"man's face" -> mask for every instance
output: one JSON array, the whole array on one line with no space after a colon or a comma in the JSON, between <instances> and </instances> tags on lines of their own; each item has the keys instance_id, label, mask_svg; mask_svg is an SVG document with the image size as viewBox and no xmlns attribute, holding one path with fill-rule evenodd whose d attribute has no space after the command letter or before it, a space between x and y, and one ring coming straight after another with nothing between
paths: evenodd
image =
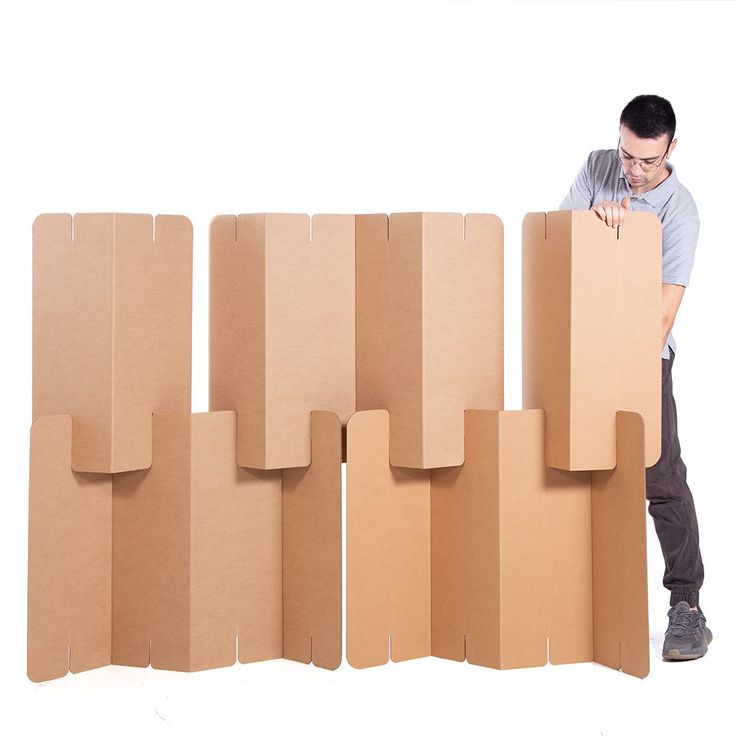
<instances>
[{"instance_id":1,"label":"man's face","mask_svg":"<svg viewBox=\"0 0 736 736\"><path fill-rule=\"evenodd\" d=\"M621 161L623 171L631 187L635 189L648 188L655 186L666 177L665 161L676 145L676 138L668 148L668 134L664 133L656 139L639 138L624 125L620 125L619 157Z\"/></svg>"}]
</instances>

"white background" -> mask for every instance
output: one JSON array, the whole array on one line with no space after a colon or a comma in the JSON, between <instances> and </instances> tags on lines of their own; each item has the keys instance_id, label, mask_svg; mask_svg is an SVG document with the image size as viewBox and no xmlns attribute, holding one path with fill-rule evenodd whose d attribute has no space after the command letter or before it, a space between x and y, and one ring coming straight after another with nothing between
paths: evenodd
<instances>
[{"instance_id":1,"label":"white background","mask_svg":"<svg viewBox=\"0 0 736 736\"><path fill-rule=\"evenodd\" d=\"M322 733L400 731L544 734L726 733L733 727L722 683L733 680L734 452L733 331L734 227L734 4L661 2L568 3L436 2L353 3L129 2L5 2L0 13L0 184L2 188L3 464L0 522L0 730L1 734L196 732L209 727L257 733L288 730ZM699 206L701 230L694 270L675 328L679 348L674 374L682 447L699 516L706 577L700 600L715 638L707 657L695 662L667 664L659 659L669 597L661 583L663 564L653 525L648 518L652 672L644 681L589 663L503 672L430 658L359 671L344 663L335 673L281 660L190 674L113 666L37 685L26 679L27 446L31 407L31 224L37 213L106 211L187 214L194 224L195 265L193 410L207 410L207 227L214 214L265 211L323 213L445 211L497 213L505 224L506 344L506 408L520 408L520 231L525 212L556 209L590 149L615 147L620 110L637 93L657 93L671 100L678 117L678 147L671 160Z\"/></svg>"}]
</instances>

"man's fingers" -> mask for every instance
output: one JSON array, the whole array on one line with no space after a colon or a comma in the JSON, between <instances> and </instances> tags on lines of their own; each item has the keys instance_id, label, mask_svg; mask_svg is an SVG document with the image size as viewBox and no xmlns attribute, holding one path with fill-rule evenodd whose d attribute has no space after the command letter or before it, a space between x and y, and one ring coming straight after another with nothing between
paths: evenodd
<instances>
[{"instance_id":1,"label":"man's fingers","mask_svg":"<svg viewBox=\"0 0 736 736\"><path fill-rule=\"evenodd\" d=\"M604 200L591 207L591 210L595 212L598 217L611 227L618 227L624 222L626 209L630 203L630 198L626 197L621 205L615 202Z\"/></svg>"},{"instance_id":2,"label":"man's fingers","mask_svg":"<svg viewBox=\"0 0 736 736\"><path fill-rule=\"evenodd\" d=\"M605 220L605 216L601 206L599 205L594 205L591 209L601 220Z\"/></svg>"},{"instance_id":3,"label":"man's fingers","mask_svg":"<svg viewBox=\"0 0 736 736\"><path fill-rule=\"evenodd\" d=\"M604 211L605 215L605 221L607 225L612 226L613 220L613 210L610 202L602 202L601 205Z\"/></svg>"},{"instance_id":4,"label":"man's fingers","mask_svg":"<svg viewBox=\"0 0 736 736\"><path fill-rule=\"evenodd\" d=\"M612 227L618 227L623 219L624 208L617 204L614 204L612 208L613 212L613 221L611 224Z\"/></svg>"}]
</instances>

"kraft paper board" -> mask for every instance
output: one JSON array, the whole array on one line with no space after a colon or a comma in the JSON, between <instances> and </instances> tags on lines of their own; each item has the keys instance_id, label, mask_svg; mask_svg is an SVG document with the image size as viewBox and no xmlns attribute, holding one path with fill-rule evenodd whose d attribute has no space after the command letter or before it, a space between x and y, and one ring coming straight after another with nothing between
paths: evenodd
<instances>
[{"instance_id":1,"label":"kraft paper board","mask_svg":"<svg viewBox=\"0 0 736 736\"><path fill-rule=\"evenodd\" d=\"M347 660L352 666L363 667L431 655L502 669L590 661L596 661L642 678L648 673L648 632L646 594L646 553L643 450L644 436L642 418L630 412L618 412L619 457L615 471L569 472L544 466L544 410L508 411L469 410L465 412L466 458L462 466L419 471L392 467L388 461L389 417L385 409L355 413L348 425L347 528Z\"/></svg>"},{"instance_id":2,"label":"kraft paper board","mask_svg":"<svg viewBox=\"0 0 736 736\"><path fill-rule=\"evenodd\" d=\"M527 214L523 223L523 409L545 408L547 414L546 463L553 467L571 470L613 469L616 462L616 411L623 410L641 413L647 428L645 461L647 468L657 462L661 448L661 222L653 212L632 212L618 229L607 226L591 211L561 211Z\"/></svg>"},{"instance_id":3,"label":"kraft paper board","mask_svg":"<svg viewBox=\"0 0 736 736\"><path fill-rule=\"evenodd\" d=\"M70 414L73 418L72 467L79 472L114 473L151 466L151 415L155 412L190 411L191 397L192 226L188 218L176 215L112 214L42 214L33 223L33 417Z\"/></svg>"},{"instance_id":4,"label":"kraft paper board","mask_svg":"<svg viewBox=\"0 0 736 736\"><path fill-rule=\"evenodd\" d=\"M31 465L29 558L29 677L36 682L112 663L187 671L231 665L238 659L241 663L284 656L332 669L341 661L340 421L332 411L312 413L312 464L298 472L244 470L235 463L236 419L233 411L203 414L156 414L153 418L153 462L150 469L112 475L75 473L70 469L72 424L69 416L42 417L34 423L31 435Z\"/></svg>"},{"instance_id":5,"label":"kraft paper board","mask_svg":"<svg viewBox=\"0 0 736 736\"><path fill-rule=\"evenodd\" d=\"M503 408L503 226L498 216L486 214L428 213L395 213L391 215L356 215L357 410L389 409L391 426L389 455L392 465L421 469L458 465L463 462L463 410Z\"/></svg>"},{"instance_id":6,"label":"kraft paper board","mask_svg":"<svg viewBox=\"0 0 736 736\"><path fill-rule=\"evenodd\" d=\"M315 215L312 219L306 214L252 214L214 217L210 227L210 411L235 410L239 416L238 463L243 467L267 469L309 466L310 414L311 410L335 410L344 425L355 408L355 286L354 217L350 215Z\"/></svg>"},{"instance_id":7,"label":"kraft paper board","mask_svg":"<svg viewBox=\"0 0 736 736\"><path fill-rule=\"evenodd\" d=\"M271 468L308 465L308 412L314 409L334 410L344 426L355 409L390 408L394 425L391 454L393 464L421 468L461 464L463 449L462 412L467 408L501 408L503 401L503 227L495 215L440 213L397 213L390 215L321 215L261 214L215 217L210 226L210 410L235 410L250 432L238 431L238 463L244 467Z\"/></svg>"}]
</instances>

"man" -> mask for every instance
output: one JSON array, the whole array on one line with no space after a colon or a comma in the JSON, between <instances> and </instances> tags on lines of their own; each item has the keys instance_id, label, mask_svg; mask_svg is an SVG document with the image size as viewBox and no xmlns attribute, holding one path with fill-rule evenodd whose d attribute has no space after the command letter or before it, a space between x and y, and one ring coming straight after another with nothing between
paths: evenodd
<instances>
[{"instance_id":1,"label":"man","mask_svg":"<svg viewBox=\"0 0 736 736\"><path fill-rule=\"evenodd\" d=\"M631 100L621 112L617 149L591 151L559 209L590 209L600 218L603 226L617 227L624 224L626 211L653 211L662 222L662 453L658 462L646 471L646 494L665 562L664 586L670 590L669 624L665 636L662 657L666 659L695 659L704 656L712 637L699 604L699 592L704 577L695 507L686 479L686 468L681 458L677 430L677 416L672 387L672 370L676 346L671 330L691 273L699 228L699 218L695 203L689 192L678 180L673 167L667 160L676 147L674 110L668 101L656 95L640 95Z\"/></svg>"}]
</instances>

